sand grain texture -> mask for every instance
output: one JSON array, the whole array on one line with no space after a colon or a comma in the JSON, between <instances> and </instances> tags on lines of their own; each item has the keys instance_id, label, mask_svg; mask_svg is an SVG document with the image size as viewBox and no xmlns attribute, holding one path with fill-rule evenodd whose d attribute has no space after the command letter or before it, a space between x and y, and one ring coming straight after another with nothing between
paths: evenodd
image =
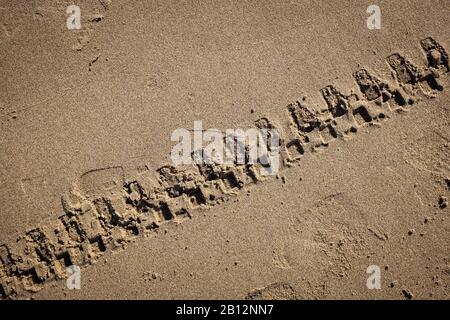
<instances>
[{"instance_id":1,"label":"sand grain texture","mask_svg":"<svg viewBox=\"0 0 450 320\"><path fill-rule=\"evenodd\" d=\"M0 243L0 296L4 299L134 299L449 299L450 277L450 207L450 126L449 9L447 1L379 1L382 12L382 30L367 30L367 4L357 1L260 1L214 1L208 4L189 1L77 1L82 11L82 30L68 30L65 25L67 1L0 1L0 171L1 182ZM260 176L256 166L197 165L172 167L170 134L177 128L192 128L194 120L203 120L204 126L215 128L276 128L281 134L282 167L277 177ZM81 265L82 289L66 289L67 265ZM366 268L371 265L381 266L382 289L368 291Z\"/></svg>"}]
</instances>

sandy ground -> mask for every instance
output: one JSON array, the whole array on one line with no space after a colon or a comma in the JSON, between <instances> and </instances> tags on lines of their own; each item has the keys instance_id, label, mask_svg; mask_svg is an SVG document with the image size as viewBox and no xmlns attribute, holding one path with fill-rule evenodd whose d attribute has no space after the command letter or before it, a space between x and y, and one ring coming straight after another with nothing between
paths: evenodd
<instances>
[{"instance_id":1,"label":"sandy ground","mask_svg":"<svg viewBox=\"0 0 450 320\"><path fill-rule=\"evenodd\" d=\"M0 298L70 299L130 298L159 299L242 299L450 299L450 160L450 81L447 55L450 51L449 1L377 1L382 11L382 29L370 31L366 25L368 2L360 1L115 1L76 1L81 10L81 30L66 29L66 8L72 1L0 1L0 245ZM171 134L177 128L192 128L195 120L202 120L205 128L252 128L262 118L282 132L283 167L277 177L249 177L249 172L232 173L221 170L217 178L207 178L194 168L170 168ZM306 132L297 113L310 111L330 126ZM67 289L65 266L81 265L81 290ZM368 290L366 269L373 264L381 270L381 288ZM347 108L344 115L333 114L341 106ZM166 191L180 189L181 196Z\"/></svg>"}]
</instances>

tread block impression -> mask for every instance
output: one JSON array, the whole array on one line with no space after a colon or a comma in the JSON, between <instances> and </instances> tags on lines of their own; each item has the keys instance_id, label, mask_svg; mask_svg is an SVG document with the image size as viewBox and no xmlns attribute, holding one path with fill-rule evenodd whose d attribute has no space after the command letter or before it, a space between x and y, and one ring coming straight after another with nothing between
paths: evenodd
<instances>
[{"instance_id":1,"label":"tread block impression","mask_svg":"<svg viewBox=\"0 0 450 320\"><path fill-rule=\"evenodd\" d=\"M78 218L80 223L81 228L83 229L85 234L90 243L98 241L101 237L107 235L99 220L99 217L95 210L96 209L92 206L85 211L80 214Z\"/></svg>"},{"instance_id":2,"label":"tread block impression","mask_svg":"<svg viewBox=\"0 0 450 320\"><path fill-rule=\"evenodd\" d=\"M331 141L337 138L338 136L336 129L331 124L327 124L327 125L322 127L320 130L320 136L322 140L324 145L328 145Z\"/></svg>"},{"instance_id":3,"label":"tread block impression","mask_svg":"<svg viewBox=\"0 0 450 320\"><path fill-rule=\"evenodd\" d=\"M368 71L364 69L361 69L354 73L354 77L361 91L368 101L372 101L379 98L382 94L382 90L379 80L374 77L368 73Z\"/></svg>"},{"instance_id":4,"label":"tread block impression","mask_svg":"<svg viewBox=\"0 0 450 320\"><path fill-rule=\"evenodd\" d=\"M399 53L395 53L387 57L387 61L390 67L392 68L396 75L398 82L404 84L415 84L419 81L420 77L419 73L416 66L415 66Z\"/></svg>"},{"instance_id":5,"label":"tread block impression","mask_svg":"<svg viewBox=\"0 0 450 320\"><path fill-rule=\"evenodd\" d=\"M429 66L430 67L438 70L443 73L446 73L450 71L448 54L442 46L435 40L431 37L427 37L421 41L421 47L425 52Z\"/></svg>"},{"instance_id":6,"label":"tread block impression","mask_svg":"<svg viewBox=\"0 0 450 320\"><path fill-rule=\"evenodd\" d=\"M262 135L264 140L265 138L265 143L268 150L273 150L274 148L278 148L282 143L282 137L280 136L280 132L277 128L268 118L264 117L255 121L255 126L261 130L267 130L267 136ZM273 145L274 141L275 138L279 139L277 140L278 144L277 145ZM276 137L273 135L277 135Z\"/></svg>"},{"instance_id":7,"label":"tread block impression","mask_svg":"<svg viewBox=\"0 0 450 320\"><path fill-rule=\"evenodd\" d=\"M11 270L12 262L11 256L9 248L5 245L1 245L0 248L0 279L4 276L9 275L11 274Z\"/></svg>"},{"instance_id":8,"label":"tread block impression","mask_svg":"<svg viewBox=\"0 0 450 320\"><path fill-rule=\"evenodd\" d=\"M297 127L300 132L306 133L310 132L319 127L320 122L315 112L306 106L302 102L298 101L288 105L287 108L293 121Z\"/></svg>"},{"instance_id":9,"label":"tread block impression","mask_svg":"<svg viewBox=\"0 0 450 320\"><path fill-rule=\"evenodd\" d=\"M179 197L170 199L165 202L161 203L162 210L168 211L166 212L166 216L170 217L169 220L173 218L177 219L178 220L185 218L191 218L191 214L189 212L187 207L188 201L187 197L183 196Z\"/></svg>"},{"instance_id":10,"label":"tread block impression","mask_svg":"<svg viewBox=\"0 0 450 320\"><path fill-rule=\"evenodd\" d=\"M332 85L329 85L322 89L321 90L322 95L326 103L329 111L334 118L343 116L343 115L347 114L349 107L349 97L341 93Z\"/></svg>"},{"instance_id":11,"label":"tread block impression","mask_svg":"<svg viewBox=\"0 0 450 320\"><path fill-rule=\"evenodd\" d=\"M298 139L293 139L286 144L286 148L288 155L290 161L294 161L298 160L304 155L305 151L300 140Z\"/></svg>"},{"instance_id":12,"label":"tread block impression","mask_svg":"<svg viewBox=\"0 0 450 320\"><path fill-rule=\"evenodd\" d=\"M366 123L369 123L373 121L373 118L370 112L366 106L360 106L356 108L355 108L353 112L355 119L357 122L360 127Z\"/></svg>"},{"instance_id":13,"label":"tread block impression","mask_svg":"<svg viewBox=\"0 0 450 320\"><path fill-rule=\"evenodd\" d=\"M33 243L37 254L40 260L50 264L55 260L54 254L55 250L53 245L47 237L40 228L35 228L37 229L32 230L27 233L27 237L29 237L29 241Z\"/></svg>"},{"instance_id":14,"label":"tread block impression","mask_svg":"<svg viewBox=\"0 0 450 320\"><path fill-rule=\"evenodd\" d=\"M398 89L393 89L386 83L367 71L366 69L361 69L356 72L353 75L359 87L365 98L369 101L374 101L380 104L393 100L393 102L399 106L403 106L406 105L406 100L403 96Z\"/></svg>"}]
</instances>

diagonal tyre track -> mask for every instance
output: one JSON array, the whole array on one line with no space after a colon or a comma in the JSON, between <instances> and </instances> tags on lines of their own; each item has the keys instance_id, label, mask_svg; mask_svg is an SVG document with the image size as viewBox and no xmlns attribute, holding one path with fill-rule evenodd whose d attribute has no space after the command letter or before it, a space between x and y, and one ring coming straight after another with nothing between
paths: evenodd
<instances>
[{"instance_id":1,"label":"diagonal tyre track","mask_svg":"<svg viewBox=\"0 0 450 320\"><path fill-rule=\"evenodd\" d=\"M42 224L20 236L14 243L0 245L0 298L5 299L22 298L29 292L37 291L50 282L67 277L65 268L71 265L87 266L93 263L106 252L124 248L125 244L135 237L154 232L163 224L181 223L194 217L197 212L219 205L230 197L245 191L248 187L271 178L260 176L258 165L193 165L184 167L162 166L155 173L144 169L136 178L125 177L121 166L93 170L85 173L74 184L72 189L62 195L62 204L64 212L57 220ZM448 55L441 44L430 37L419 42L429 64L425 67L418 67L401 54L395 53L387 57L386 61L395 76L395 82L380 79L368 69L357 70L353 75L356 82L355 90L347 95L338 91L334 86L329 85L320 90L324 100L324 106L311 106L303 99L288 105L281 115L282 120L275 117L264 117L255 121L255 126L262 128L276 128L282 136L281 145L282 171L302 161L303 154L325 148L336 139L347 139L357 135L359 128L367 126L381 125L391 117L401 115L401 111L411 108L422 100L434 98L444 89L441 78L450 72Z\"/></svg>"}]
</instances>

